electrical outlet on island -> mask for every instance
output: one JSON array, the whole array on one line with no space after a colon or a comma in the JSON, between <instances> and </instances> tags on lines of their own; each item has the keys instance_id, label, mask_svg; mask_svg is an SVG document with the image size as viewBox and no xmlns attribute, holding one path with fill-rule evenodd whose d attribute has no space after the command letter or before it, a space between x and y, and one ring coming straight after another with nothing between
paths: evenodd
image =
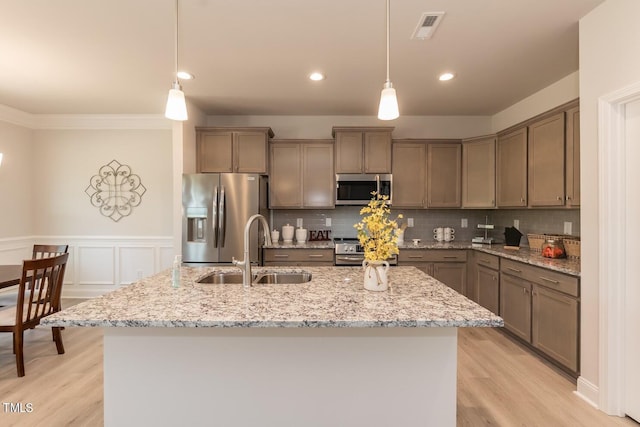
<instances>
[{"instance_id":1,"label":"electrical outlet on island","mask_svg":"<svg viewBox=\"0 0 640 427\"><path fill-rule=\"evenodd\" d=\"M564 222L564 234L571 235L572 233L572 222Z\"/></svg>"}]
</instances>

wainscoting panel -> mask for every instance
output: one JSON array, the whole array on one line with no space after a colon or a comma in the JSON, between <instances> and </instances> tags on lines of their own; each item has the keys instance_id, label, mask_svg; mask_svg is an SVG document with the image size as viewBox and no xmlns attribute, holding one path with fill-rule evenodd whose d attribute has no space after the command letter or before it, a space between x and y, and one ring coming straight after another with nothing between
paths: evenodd
<instances>
[{"instance_id":1,"label":"wainscoting panel","mask_svg":"<svg viewBox=\"0 0 640 427\"><path fill-rule=\"evenodd\" d=\"M129 284L141 278L150 276L170 267L174 257L173 238L169 236L152 237L140 236L20 236L22 237L0 239L0 264L21 264L22 260L31 257L33 244L68 244L70 256L65 276L65 282L63 290L63 297L72 298L88 298L95 297Z\"/></svg>"}]
</instances>

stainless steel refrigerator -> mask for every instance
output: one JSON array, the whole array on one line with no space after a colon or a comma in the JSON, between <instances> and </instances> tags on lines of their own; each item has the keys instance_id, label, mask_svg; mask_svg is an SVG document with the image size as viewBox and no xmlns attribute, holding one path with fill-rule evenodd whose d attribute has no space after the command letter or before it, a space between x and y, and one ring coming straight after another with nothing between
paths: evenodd
<instances>
[{"instance_id":1,"label":"stainless steel refrigerator","mask_svg":"<svg viewBox=\"0 0 640 427\"><path fill-rule=\"evenodd\" d=\"M267 215L267 188L266 177L254 174L239 174L225 173L223 174L184 174L182 190L183 208L182 235L182 258L184 263L231 263L233 257L241 261L244 256L244 228L249 217L257 213ZM250 246L251 262L261 263L261 253L260 249L262 232L258 233L260 225L257 220L251 227L250 236Z\"/></svg>"}]
</instances>

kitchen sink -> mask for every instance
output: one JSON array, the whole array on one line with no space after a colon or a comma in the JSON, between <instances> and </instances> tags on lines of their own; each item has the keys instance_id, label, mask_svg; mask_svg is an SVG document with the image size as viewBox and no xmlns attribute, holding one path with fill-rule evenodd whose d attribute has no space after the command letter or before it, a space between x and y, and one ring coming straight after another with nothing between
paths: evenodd
<instances>
[{"instance_id":1,"label":"kitchen sink","mask_svg":"<svg viewBox=\"0 0 640 427\"><path fill-rule=\"evenodd\" d=\"M313 276L308 272L266 272L262 273L254 274L252 278L252 284L292 284L309 282ZM236 272L213 272L196 280L197 283L216 284L242 284L242 273Z\"/></svg>"}]
</instances>

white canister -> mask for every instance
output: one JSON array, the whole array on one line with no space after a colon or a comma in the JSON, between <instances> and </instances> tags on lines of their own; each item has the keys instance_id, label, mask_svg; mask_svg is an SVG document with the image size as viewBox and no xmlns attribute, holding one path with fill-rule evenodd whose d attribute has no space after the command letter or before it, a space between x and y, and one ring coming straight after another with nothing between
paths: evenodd
<instances>
[{"instance_id":1,"label":"white canister","mask_svg":"<svg viewBox=\"0 0 640 427\"><path fill-rule=\"evenodd\" d=\"M280 233L279 231L274 229L274 230L271 231L271 239L273 244L277 244L279 240Z\"/></svg>"},{"instance_id":2,"label":"white canister","mask_svg":"<svg viewBox=\"0 0 640 427\"><path fill-rule=\"evenodd\" d=\"M299 243L305 243L305 242L307 238L307 230L303 228L299 228L295 230L296 240Z\"/></svg>"},{"instance_id":3,"label":"white canister","mask_svg":"<svg viewBox=\"0 0 640 427\"><path fill-rule=\"evenodd\" d=\"M282 237L284 242L286 243L290 243L293 241L294 233L294 227L289 224L288 224L282 227Z\"/></svg>"}]
</instances>

